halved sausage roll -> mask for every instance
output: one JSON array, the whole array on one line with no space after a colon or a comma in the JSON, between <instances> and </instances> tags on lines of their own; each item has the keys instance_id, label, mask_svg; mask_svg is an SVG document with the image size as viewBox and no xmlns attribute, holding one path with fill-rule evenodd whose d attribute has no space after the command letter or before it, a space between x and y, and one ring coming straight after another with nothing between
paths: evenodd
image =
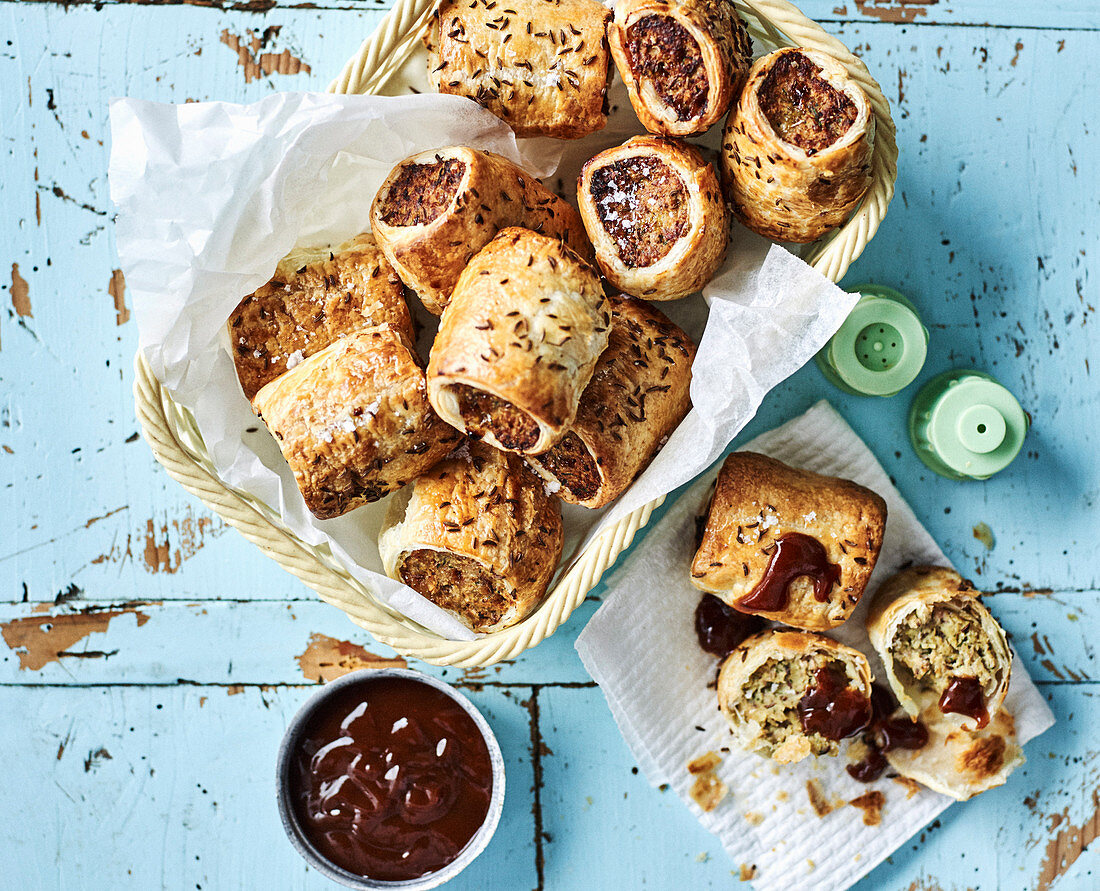
<instances>
[{"instance_id":1,"label":"halved sausage roll","mask_svg":"<svg viewBox=\"0 0 1100 891\"><path fill-rule=\"evenodd\" d=\"M518 457L472 442L422 476L393 500L379 536L379 551L387 575L411 587L477 632L492 632L513 625L529 615L544 594L562 553L563 531L559 502L544 491L543 485Z\"/></svg>"},{"instance_id":2,"label":"halved sausage roll","mask_svg":"<svg viewBox=\"0 0 1100 891\"><path fill-rule=\"evenodd\" d=\"M504 450L533 454L544 452L560 438L576 416L579 401L608 342L612 314L596 271L558 240L523 229L505 229L473 258L458 280L432 347L427 371L429 399L441 417L456 428Z\"/></svg>"},{"instance_id":3,"label":"halved sausage roll","mask_svg":"<svg viewBox=\"0 0 1100 891\"><path fill-rule=\"evenodd\" d=\"M463 437L438 418L428 402L424 374L411 345L402 333L387 326L378 326L341 338L263 387L254 397L254 408L273 433L291 469L308 508L321 520L339 516L365 503L375 501L419 475L456 447Z\"/></svg>"},{"instance_id":4,"label":"halved sausage roll","mask_svg":"<svg viewBox=\"0 0 1100 891\"><path fill-rule=\"evenodd\" d=\"M478 3L467 0L443 0L434 16L426 41L429 51L429 80L438 92L469 97L509 124L519 137L546 136L571 139L586 136L605 127L607 120L606 98L610 61L605 31L611 12L595 0L514 0Z\"/></svg>"},{"instance_id":5,"label":"halved sausage roll","mask_svg":"<svg viewBox=\"0 0 1100 891\"><path fill-rule=\"evenodd\" d=\"M752 63L752 44L745 25L731 2L718 0L620 0L614 4L614 21L608 27L609 44L619 75L627 86L631 102L641 124L651 133L674 136L686 136L705 132L725 114L736 97Z\"/></svg>"},{"instance_id":6,"label":"halved sausage roll","mask_svg":"<svg viewBox=\"0 0 1100 891\"><path fill-rule=\"evenodd\" d=\"M264 385L333 342L337 337L386 323L413 340L412 323L399 277L369 234L364 233L336 247L300 247L279 262L272 280L242 300L227 322L237 374L245 395L250 401Z\"/></svg>"},{"instance_id":7,"label":"halved sausage roll","mask_svg":"<svg viewBox=\"0 0 1100 891\"><path fill-rule=\"evenodd\" d=\"M622 145L602 152L585 163L578 185L578 200L584 224L605 277L616 287L628 294L648 300L673 300L698 291L710 280L724 258L728 240L729 219L716 170L692 147L679 141L635 136Z\"/></svg>"},{"instance_id":8,"label":"halved sausage roll","mask_svg":"<svg viewBox=\"0 0 1100 891\"><path fill-rule=\"evenodd\" d=\"M907 569L888 580L878 591L866 624L872 645L883 660L887 679L901 706L912 717L920 716L926 724L939 723L972 730L981 728L1001 709L1010 683L1012 655L1002 628L983 605L972 585L952 569L926 566Z\"/></svg>"},{"instance_id":9,"label":"halved sausage roll","mask_svg":"<svg viewBox=\"0 0 1100 891\"><path fill-rule=\"evenodd\" d=\"M458 277L472 256L504 228L518 225L562 240L589 261L594 258L580 216L572 206L542 186L540 182L501 156L467 147L451 147L415 154L398 164L377 191L371 210L372 229L375 239L406 285L415 291L429 310L438 315L448 303Z\"/></svg>"},{"instance_id":10,"label":"halved sausage roll","mask_svg":"<svg viewBox=\"0 0 1100 891\"><path fill-rule=\"evenodd\" d=\"M819 51L795 47L777 50L755 62L736 106L727 119L723 136L722 166L733 211L747 227L769 238L791 242L808 243L845 221L870 187L875 118L866 94L837 60Z\"/></svg>"},{"instance_id":11,"label":"halved sausage roll","mask_svg":"<svg viewBox=\"0 0 1100 891\"><path fill-rule=\"evenodd\" d=\"M575 420L560 440L547 451L526 459L562 500L591 508L600 508L618 497L641 473L690 409L691 366L697 348L682 330L651 305L626 297L611 297L612 321L609 344L600 357L591 380L582 394Z\"/></svg>"},{"instance_id":12,"label":"halved sausage roll","mask_svg":"<svg viewBox=\"0 0 1100 891\"><path fill-rule=\"evenodd\" d=\"M734 609L807 630L826 630L842 624L858 604L876 563L884 535L887 507L881 496L853 482L794 468L764 455L743 451L729 454L719 473L702 540L691 566L692 583L701 590L715 594Z\"/></svg>"},{"instance_id":13,"label":"halved sausage roll","mask_svg":"<svg viewBox=\"0 0 1100 891\"><path fill-rule=\"evenodd\" d=\"M753 636L736 648L723 663L718 676L718 704L730 726L735 742L744 749L757 752L780 763L794 763L810 755L837 755L840 741L861 731L871 719L871 669L864 654L821 635L801 632L770 630Z\"/></svg>"}]
</instances>

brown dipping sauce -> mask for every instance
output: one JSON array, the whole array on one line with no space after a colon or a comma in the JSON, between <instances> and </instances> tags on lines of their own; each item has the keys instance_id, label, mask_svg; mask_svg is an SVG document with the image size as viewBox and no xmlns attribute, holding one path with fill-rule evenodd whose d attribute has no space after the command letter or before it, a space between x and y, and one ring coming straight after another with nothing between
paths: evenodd
<instances>
[{"instance_id":1,"label":"brown dipping sauce","mask_svg":"<svg viewBox=\"0 0 1100 891\"><path fill-rule=\"evenodd\" d=\"M985 704L983 691L977 679L973 677L959 677L953 679L941 696L938 706L943 714L956 713L975 720L977 729L984 728L990 719Z\"/></svg>"},{"instance_id":2,"label":"brown dipping sauce","mask_svg":"<svg viewBox=\"0 0 1100 891\"><path fill-rule=\"evenodd\" d=\"M706 652L723 659L748 637L763 629L767 623L758 617L738 612L710 593L703 595L695 611L695 629L699 646Z\"/></svg>"},{"instance_id":3,"label":"brown dipping sauce","mask_svg":"<svg viewBox=\"0 0 1100 891\"><path fill-rule=\"evenodd\" d=\"M444 692L409 678L385 677L350 685L337 693L304 726L289 768L291 801L301 829L315 850L329 861L354 874L387 881L410 880L438 870L454 860L485 822L492 796L493 768L485 738L469 713Z\"/></svg>"},{"instance_id":4,"label":"brown dipping sauce","mask_svg":"<svg viewBox=\"0 0 1100 891\"><path fill-rule=\"evenodd\" d=\"M772 554L762 579L752 591L738 601L737 606L744 609L759 612L776 612L786 608L789 597L788 587L797 577L806 576L813 582L814 596L820 602L827 602L833 586L839 582L841 573L838 565L829 562L827 553L823 545L813 537L802 533L793 532L782 535L775 540L776 549Z\"/></svg>"},{"instance_id":5,"label":"brown dipping sauce","mask_svg":"<svg viewBox=\"0 0 1100 891\"><path fill-rule=\"evenodd\" d=\"M807 734L816 733L830 740L839 740L852 736L866 727L872 716L872 703L857 690L849 686L847 675L834 664L817 669L814 676L814 684L800 700L797 709L802 728Z\"/></svg>"},{"instance_id":6,"label":"brown dipping sauce","mask_svg":"<svg viewBox=\"0 0 1100 891\"><path fill-rule=\"evenodd\" d=\"M860 762L846 766L847 773L859 782L869 783L879 778L888 766L884 753L896 748L915 750L922 748L928 741L928 730L920 721L913 721L904 715L894 718L889 717L897 710L897 704L892 695L883 685L872 684L872 721L863 740L870 750Z\"/></svg>"}]
</instances>

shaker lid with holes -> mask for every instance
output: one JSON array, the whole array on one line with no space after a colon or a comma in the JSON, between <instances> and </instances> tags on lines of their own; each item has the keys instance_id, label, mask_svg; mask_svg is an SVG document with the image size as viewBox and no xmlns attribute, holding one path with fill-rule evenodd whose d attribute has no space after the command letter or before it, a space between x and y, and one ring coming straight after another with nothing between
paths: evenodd
<instances>
[{"instance_id":1,"label":"shaker lid with holes","mask_svg":"<svg viewBox=\"0 0 1100 891\"><path fill-rule=\"evenodd\" d=\"M860 294L861 298L838 331L815 359L828 380L844 391L856 395L892 396L912 382L922 369L927 354L928 332L911 302L896 290L883 286L866 284L852 290Z\"/></svg>"}]
</instances>

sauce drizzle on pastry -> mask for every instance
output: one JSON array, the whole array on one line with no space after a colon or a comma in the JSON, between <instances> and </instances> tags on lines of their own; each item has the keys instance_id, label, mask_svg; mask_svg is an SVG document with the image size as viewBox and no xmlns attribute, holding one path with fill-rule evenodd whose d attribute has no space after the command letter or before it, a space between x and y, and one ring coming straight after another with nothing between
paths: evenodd
<instances>
[{"instance_id":1,"label":"sauce drizzle on pastry","mask_svg":"<svg viewBox=\"0 0 1100 891\"><path fill-rule=\"evenodd\" d=\"M989 720L989 714L985 705L983 690L976 677L958 677L953 679L944 691L939 700L940 711L945 714L956 713L975 720L977 729L985 728Z\"/></svg>"},{"instance_id":2,"label":"sauce drizzle on pastry","mask_svg":"<svg viewBox=\"0 0 1100 891\"><path fill-rule=\"evenodd\" d=\"M799 701L797 709L802 728L807 734L816 733L828 739L839 740L852 736L866 727L872 718L872 704L867 696L848 685L848 676L837 664L831 664L817 669L814 674L814 684Z\"/></svg>"},{"instance_id":3,"label":"sauce drizzle on pastry","mask_svg":"<svg viewBox=\"0 0 1100 891\"><path fill-rule=\"evenodd\" d=\"M867 753L861 761L846 766L847 773L857 781L869 783L878 779L889 765L883 753L898 748L917 750L922 749L928 740L928 729L919 721L910 720L905 714L895 717L890 717L898 708L896 701L886 688L877 683L872 685L872 721L863 739L868 748Z\"/></svg>"},{"instance_id":4,"label":"sauce drizzle on pastry","mask_svg":"<svg viewBox=\"0 0 1100 891\"><path fill-rule=\"evenodd\" d=\"M839 583L841 573L839 565L829 562L826 550L818 540L802 533L794 532L782 535L775 540L775 547L763 577L753 590L737 602L737 608L757 612L776 612L786 608L789 597L789 586L797 578L804 576L812 579L815 598L820 602L827 602L833 586Z\"/></svg>"}]
</instances>

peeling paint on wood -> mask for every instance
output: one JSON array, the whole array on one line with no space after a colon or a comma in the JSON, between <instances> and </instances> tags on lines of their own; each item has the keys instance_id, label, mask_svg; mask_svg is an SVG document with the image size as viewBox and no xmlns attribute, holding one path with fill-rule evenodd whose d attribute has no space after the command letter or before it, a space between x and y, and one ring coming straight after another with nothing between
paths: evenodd
<instances>
[{"instance_id":1,"label":"peeling paint on wood","mask_svg":"<svg viewBox=\"0 0 1100 891\"><path fill-rule=\"evenodd\" d=\"M1079 825L1069 823L1068 808L1060 816L1060 820L1051 828L1066 824L1048 843L1045 850L1045 856L1036 885L1036 891L1048 891L1060 877L1064 875L1086 849L1100 834L1100 789L1095 789L1092 794L1093 809L1091 815Z\"/></svg>"},{"instance_id":2,"label":"peeling paint on wood","mask_svg":"<svg viewBox=\"0 0 1100 891\"><path fill-rule=\"evenodd\" d=\"M862 14L890 23L912 23L919 17L925 17L928 13L928 7L937 5L940 0L855 0L856 9Z\"/></svg>"},{"instance_id":3,"label":"peeling paint on wood","mask_svg":"<svg viewBox=\"0 0 1100 891\"><path fill-rule=\"evenodd\" d=\"M244 70L245 83L249 83L265 75L279 74L283 75L306 74L311 73L311 67L285 49L280 53L260 52L263 47L279 33L279 26L269 26L259 37L253 31L243 36L231 33L227 28L222 31L220 41L238 54L238 63Z\"/></svg>"},{"instance_id":4,"label":"peeling paint on wood","mask_svg":"<svg viewBox=\"0 0 1100 891\"><path fill-rule=\"evenodd\" d=\"M20 317L28 317L33 316L29 292L29 285L19 272L19 263L13 263L11 269L11 299L13 308Z\"/></svg>"},{"instance_id":5,"label":"peeling paint on wood","mask_svg":"<svg viewBox=\"0 0 1100 891\"><path fill-rule=\"evenodd\" d=\"M367 668L407 668L407 661L400 656L386 657L369 652L360 645L315 633L310 636L308 647L296 659L302 673L307 680L322 683L328 682L356 670Z\"/></svg>"},{"instance_id":6,"label":"peeling paint on wood","mask_svg":"<svg viewBox=\"0 0 1100 891\"><path fill-rule=\"evenodd\" d=\"M108 285L108 293L113 299L113 303L116 314L116 325L120 326L126 323L130 317L130 312L125 303L125 279L121 269L113 269Z\"/></svg>"},{"instance_id":7,"label":"peeling paint on wood","mask_svg":"<svg viewBox=\"0 0 1100 891\"><path fill-rule=\"evenodd\" d=\"M87 657L90 653L72 652L70 648L93 633L105 632L112 621L120 616L133 615L139 627L148 622L148 616L135 606L111 610L88 610L72 613L64 613L23 618L0 624L0 633L8 647L19 656L20 670L38 671L48 664L64 657ZM95 651L94 655L105 658L111 654L104 651Z\"/></svg>"}]
</instances>

